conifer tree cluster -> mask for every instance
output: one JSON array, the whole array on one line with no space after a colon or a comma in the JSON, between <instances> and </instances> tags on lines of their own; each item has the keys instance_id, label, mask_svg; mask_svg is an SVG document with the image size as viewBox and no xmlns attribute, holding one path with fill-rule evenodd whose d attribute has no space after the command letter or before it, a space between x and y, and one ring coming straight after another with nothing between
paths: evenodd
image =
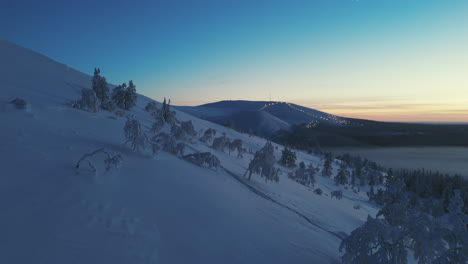
<instances>
[{"instance_id":1,"label":"conifer tree cluster","mask_svg":"<svg viewBox=\"0 0 468 264\"><path fill-rule=\"evenodd\" d=\"M116 107L124 110L128 110L135 106L137 100L136 87L131 80L129 82L129 86L125 83L114 88L111 96L106 78L100 75L101 72L99 68L95 68L93 76L91 80L91 89L83 89L79 100L72 103L72 107L91 112L97 112L101 109L109 111L114 111Z\"/></svg>"},{"instance_id":2,"label":"conifer tree cluster","mask_svg":"<svg viewBox=\"0 0 468 264\"><path fill-rule=\"evenodd\" d=\"M136 105L137 97L136 90L136 86L134 85L132 79L131 81L130 79L128 87L126 83L121 84L114 88L112 94L112 98L118 108L125 110L129 110Z\"/></svg>"},{"instance_id":3,"label":"conifer tree cluster","mask_svg":"<svg viewBox=\"0 0 468 264\"><path fill-rule=\"evenodd\" d=\"M313 188L316 182L315 176L316 172L316 168L314 168L311 163L307 168L305 164L302 160L299 164L299 168L295 171L291 173L288 174L288 178L289 178L299 183L308 187L311 186Z\"/></svg>"},{"instance_id":4,"label":"conifer tree cluster","mask_svg":"<svg viewBox=\"0 0 468 264\"><path fill-rule=\"evenodd\" d=\"M416 172L404 174L390 172L385 182L386 188L378 195L382 208L374 219L369 216L367 222L342 241L340 249L346 251L342 258L343 263L408 263L408 251L412 251L418 263L468 263L468 215L464 212L465 206L460 189L452 189L445 191L450 193L448 203L444 211L443 196L437 197L436 192L431 194L428 190L437 190L437 188L421 186L412 182L419 177ZM460 181L456 187L466 190L467 182ZM427 188L426 192L418 193L413 191L419 189ZM456 176L446 182L457 182ZM408 183L414 185L414 187L409 187Z\"/></svg>"}]
</instances>

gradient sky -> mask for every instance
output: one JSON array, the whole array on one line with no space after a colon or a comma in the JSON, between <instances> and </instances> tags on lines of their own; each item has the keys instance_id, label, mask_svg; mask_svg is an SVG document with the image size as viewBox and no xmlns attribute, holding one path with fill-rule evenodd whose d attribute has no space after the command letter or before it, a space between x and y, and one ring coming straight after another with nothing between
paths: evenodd
<instances>
[{"instance_id":1,"label":"gradient sky","mask_svg":"<svg viewBox=\"0 0 468 264\"><path fill-rule=\"evenodd\" d=\"M267 100L288 101L339 115L380 120L468 122L468 0L310 0L306 1L282 0L202 0L102 1L0 0L0 37L41 53L81 71L91 74L94 67L99 67L110 83L116 84L133 79L139 92L158 100L165 96L178 105L195 105L226 99Z\"/></svg>"}]
</instances>

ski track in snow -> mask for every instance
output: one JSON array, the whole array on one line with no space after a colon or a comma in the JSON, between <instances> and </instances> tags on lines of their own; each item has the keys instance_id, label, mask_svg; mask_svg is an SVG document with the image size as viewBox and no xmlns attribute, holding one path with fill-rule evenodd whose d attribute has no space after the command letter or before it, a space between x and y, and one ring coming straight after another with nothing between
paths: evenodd
<instances>
[{"instance_id":1,"label":"ski track in snow","mask_svg":"<svg viewBox=\"0 0 468 264\"><path fill-rule=\"evenodd\" d=\"M314 222L306 216L298 211L276 200L270 196L261 191L249 184L244 181L241 177L225 168L222 169L226 172L226 173L234 178L243 185L253 192L261 197L274 203L296 214L305 220L312 225L336 237L340 240L344 239L345 237L325 228Z\"/></svg>"}]
</instances>

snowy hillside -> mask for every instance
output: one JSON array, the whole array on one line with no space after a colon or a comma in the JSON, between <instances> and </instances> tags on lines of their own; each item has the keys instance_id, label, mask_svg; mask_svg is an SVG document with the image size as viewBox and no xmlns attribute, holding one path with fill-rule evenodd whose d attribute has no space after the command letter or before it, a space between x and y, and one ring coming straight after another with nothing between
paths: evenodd
<instances>
[{"instance_id":1,"label":"snowy hillside","mask_svg":"<svg viewBox=\"0 0 468 264\"><path fill-rule=\"evenodd\" d=\"M321 123L339 126L349 125L352 123L346 118L340 117L313 109L286 102L248 101L222 101L218 102L193 107L177 107L181 110L203 119L216 122L231 121L236 129L243 131L255 130L258 134L270 135L281 129L288 129L291 125L306 124L310 126L314 126ZM257 113L268 113L263 115ZM240 114L243 118L238 118Z\"/></svg>"},{"instance_id":2,"label":"snowy hillside","mask_svg":"<svg viewBox=\"0 0 468 264\"><path fill-rule=\"evenodd\" d=\"M334 184L333 179L317 175L315 187L323 190L323 195L317 195L311 189L288 178L287 173L293 170L275 164L282 171L279 182L266 182L258 175L253 175L251 181L247 181L243 176L253 155L246 152L241 159L234 154L215 150L196 138L188 143L187 153L211 152L219 158L222 166L217 169L202 168L164 151L153 157L150 150L135 152L126 144L123 130L127 115L133 115L148 131L155 119L143 109L152 100L139 94L137 105L123 117L107 111L92 113L70 107L70 102L79 99L81 88L90 88L91 77L40 55L0 39L0 120L2 120L0 152L1 167L0 186L0 263L46 263L50 264L81 263L339 263L341 254L338 250L341 239L364 222L369 214L374 216L378 209L368 202L365 192L356 193ZM231 139L241 139L245 148L255 153L267 143L263 138L251 137L176 110L179 121L192 120L196 131L213 129ZM122 166L107 171L98 165L96 175L88 171L75 169L76 162L85 154L101 148L122 157ZM297 151L298 161L322 167L322 158ZM15 97L27 101L27 109L17 109L11 102ZM340 200L330 197L330 191L342 190L344 198ZM276 160L280 158L282 147L274 143ZM93 163L102 165L105 157L97 156L92 158ZM337 171L339 164L335 160L332 173ZM273 110L269 114L281 119Z\"/></svg>"}]
</instances>

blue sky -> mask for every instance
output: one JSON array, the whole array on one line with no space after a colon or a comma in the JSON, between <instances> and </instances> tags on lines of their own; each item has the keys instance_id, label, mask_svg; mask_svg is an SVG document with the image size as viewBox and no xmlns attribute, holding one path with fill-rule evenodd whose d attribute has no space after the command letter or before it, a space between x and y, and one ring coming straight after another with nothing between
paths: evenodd
<instances>
[{"instance_id":1,"label":"blue sky","mask_svg":"<svg viewBox=\"0 0 468 264\"><path fill-rule=\"evenodd\" d=\"M465 76L468 70L468 0L338 0L280 1L206 0L128 1L38 1L2 0L0 11L0 37L39 52L79 70L91 74L94 67L99 67L110 82L116 84L133 79L139 92L154 98L170 97L174 103L193 105L225 99L267 100L271 92L273 100L290 101L336 114L384 120L433 121L468 121L468 82Z\"/></svg>"}]
</instances>

